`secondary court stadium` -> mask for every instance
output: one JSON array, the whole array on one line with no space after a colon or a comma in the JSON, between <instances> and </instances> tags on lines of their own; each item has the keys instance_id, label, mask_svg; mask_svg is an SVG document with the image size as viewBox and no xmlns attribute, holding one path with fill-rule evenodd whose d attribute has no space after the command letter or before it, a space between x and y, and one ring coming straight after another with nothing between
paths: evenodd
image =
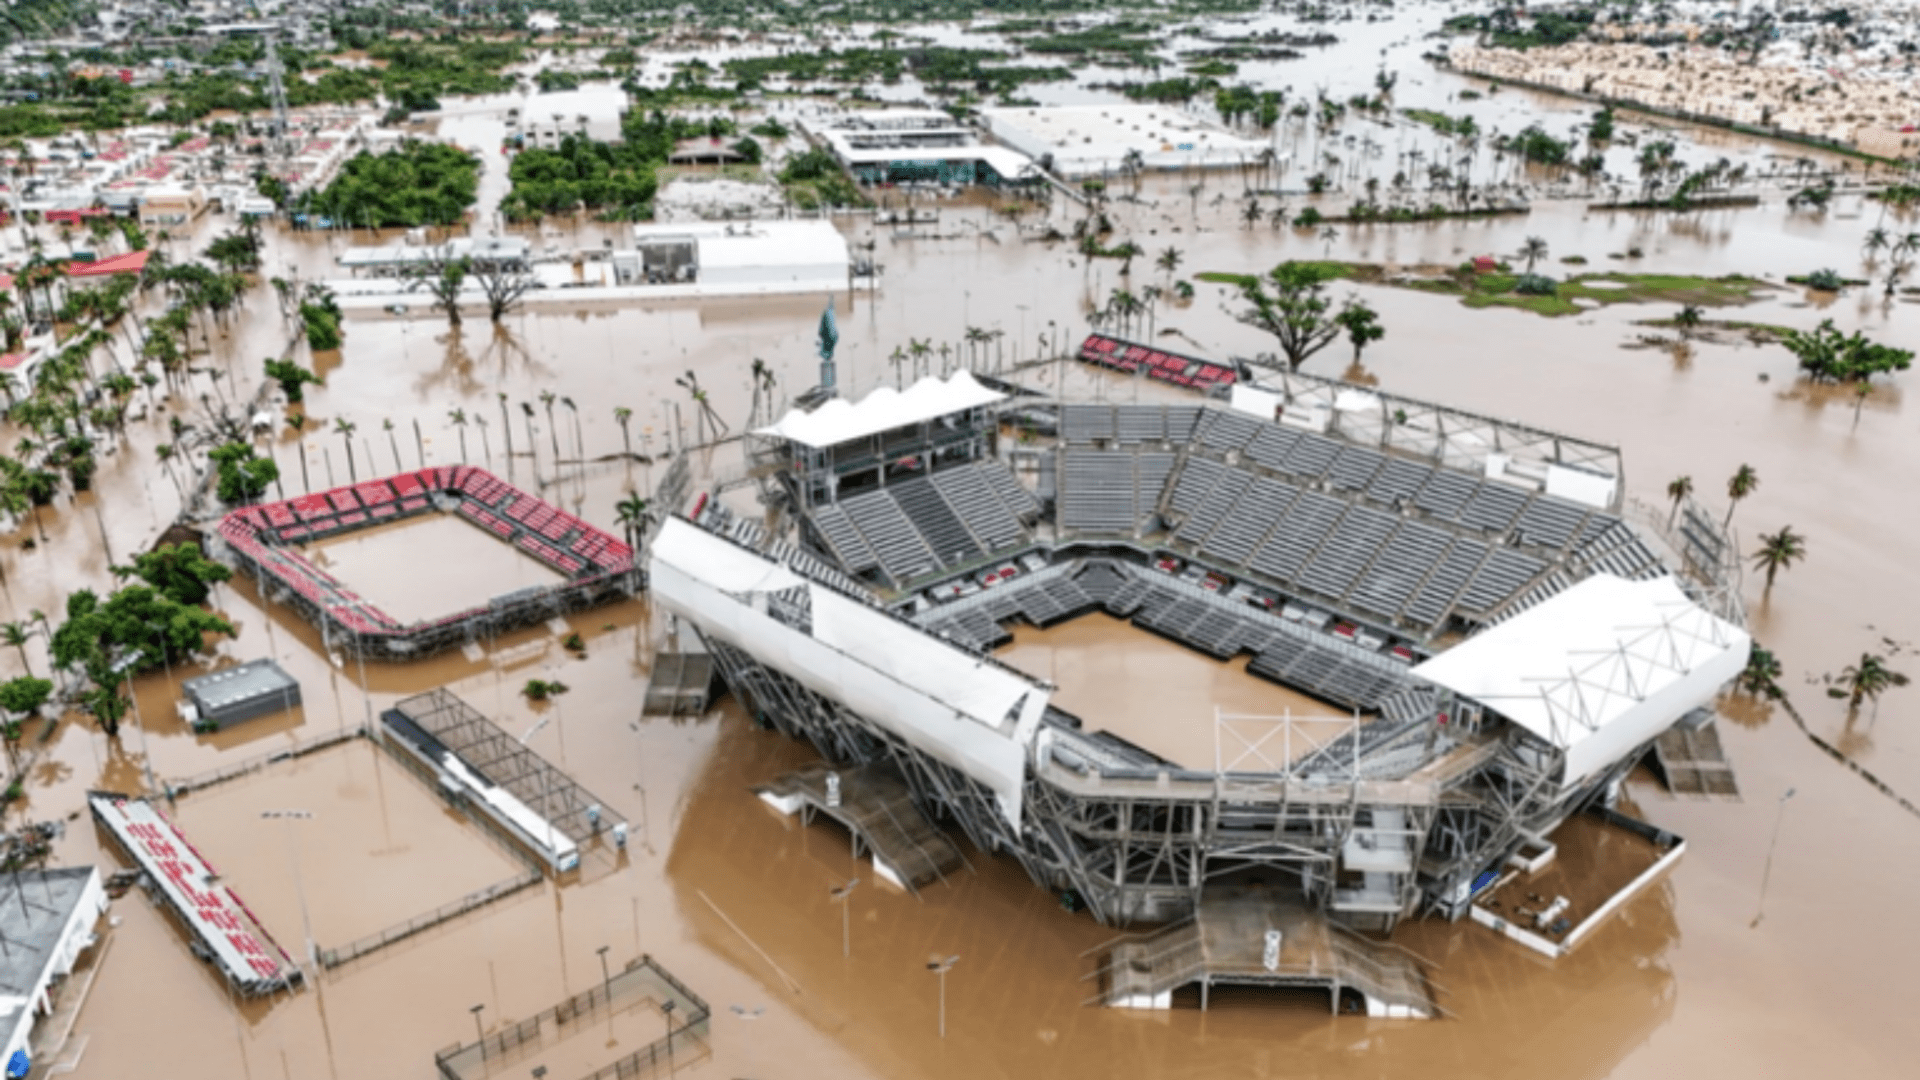
<instances>
[{"instance_id":1,"label":"secondary court stadium","mask_svg":"<svg viewBox=\"0 0 1920 1080\"><path fill-rule=\"evenodd\" d=\"M696 633L727 683L761 721L816 745L829 764L773 781L761 796L782 810L829 814L849 825L884 874L914 888L956 865L946 826L1107 923L1172 925L1109 956L1103 991L1111 1004L1163 1005L1170 988L1195 982L1292 982L1362 989L1370 1012L1431 1016L1432 996L1357 930L1383 931L1416 914L1475 918L1557 956L1626 894L1524 925L1474 906L1509 874L1551 858L1555 830L1590 809L1677 857L1680 841L1608 811L1623 775L1664 735L1697 729L1748 655L1729 539L1690 503L1672 516L1624 505L1620 454L1605 446L1307 376L1282 375L1189 405L1059 402L988 386L963 373L791 413L751 435L749 459L777 529L702 497L694 516L667 519L646 559L654 600ZM1210 754L1168 756L1052 704L1058 687L994 659L1016 620L1047 627L1100 610L1214 658L1251 657L1246 669L1334 707L1342 717L1234 716L1200 700L1163 723L1203 727Z\"/></svg>"}]
</instances>

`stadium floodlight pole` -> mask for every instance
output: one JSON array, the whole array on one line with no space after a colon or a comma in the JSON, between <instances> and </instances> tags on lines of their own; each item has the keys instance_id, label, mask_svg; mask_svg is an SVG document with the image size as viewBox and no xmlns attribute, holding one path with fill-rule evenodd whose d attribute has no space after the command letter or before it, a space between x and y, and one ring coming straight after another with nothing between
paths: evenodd
<instances>
[{"instance_id":1,"label":"stadium floodlight pole","mask_svg":"<svg viewBox=\"0 0 1920 1080\"><path fill-rule=\"evenodd\" d=\"M553 866L557 880L560 871L555 853L554 834L555 828L551 817L550 804L550 790L552 766L542 760L541 776L542 780L542 798L541 815L546 825L549 860ZM525 749L531 738L541 730L553 718L549 715L544 716L529 728L517 741Z\"/></svg>"},{"instance_id":2,"label":"stadium floodlight pole","mask_svg":"<svg viewBox=\"0 0 1920 1080\"><path fill-rule=\"evenodd\" d=\"M286 823L285 833L288 840L288 852L300 904L308 957L308 961L317 967L317 953L298 855L298 841L292 827L295 821L312 819L314 815L310 811L297 809L263 810L260 815L261 819L277 819Z\"/></svg>"},{"instance_id":3,"label":"stadium floodlight pole","mask_svg":"<svg viewBox=\"0 0 1920 1080\"><path fill-rule=\"evenodd\" d=\"M1778 799L1776 818L1769 845L1759 892L1755 916L1750 925L1750 929L1758 928L1764 916L1764 902L1769 881L1773 859L1787 802L1796 794L1796 788L1788 787Z\"/></svg>"},{"instance_id":4,"label":"stadium floodlight pole","mask_svg":"<svg viewBox=\"0 0 1920 1080\"><path fill-rule=\"evenodd\" d=\"M936 955L927 962L927 969L937 975L939 983L939 1034L941 1039L946 1038L945 1009L946 998L945 989L945 976L961 957L957 955L942 957Z\"/></svg>"},{"instance_id":5,"label":"stadium floodlight pole","mask_svg":"<svg viewBox=\"0 0 1920 1080\"><path fill-rule=\"evenodd\" d=\"M471 1006L469 1010L473 1017L476 1027L476 1041L480 1049L483 1062L487 1055L481 1016L486 1004L482 1003Z\"/></svg>"},{"instance_id":6,"label":"stadium floodlight pole","mask_svg":"<svg viewBox=\"0 0 1920 1080\"><path fill-rule=\"evenodd\" d=\"M844 885L830 888L830 898L834 901L840 903L843 917L843 959L850 957L850 896L860 880L857 876L848 880Z\"/></svg>"}]
</instances>

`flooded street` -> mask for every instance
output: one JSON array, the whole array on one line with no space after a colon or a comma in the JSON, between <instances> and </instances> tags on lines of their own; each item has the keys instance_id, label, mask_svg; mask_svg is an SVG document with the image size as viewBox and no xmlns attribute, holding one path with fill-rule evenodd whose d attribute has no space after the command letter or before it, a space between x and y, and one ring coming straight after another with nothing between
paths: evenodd
<instances>
[{"instance_id":1,"label":"flooded street","mask_svg":"<svg viewBox=\"0 0 1920 1080\"><path fill-rule=\"evenodd\" d=\"M817 755L755 724L729 696L700 718L641 718L640 701L665 626L641 597L404 664L362 663L325 648L315 627L238 575L209 601L237 630L206 661L136 678L137 712L114 740L78 712L26 732L27 778L8 822L67 820L53 863L119 868L84 814L86 790L146 791L362 727L399 698L443 685L604 799L634 833L624 854L590 850L578 875L538 884L315 978L295 996L238 1002L140 890L114 902L110 950L66 1052L78 1080L152 1075L159 1061L217 1080L430 1076L440 1049L506 1025L600 982L602 966L649 953L713 1005L709 1056L681 1068L711 1078L1445 1077L1908 1076L1913 1066L1900 957L1920 952L1920 819L1813 746L1783 706L1729 701L1720 726L1744 801L1676 801L1643 771L1630 780L1621 809L1687 840L1685 859L1568 956L1552 963L1469 923L1404 923L1393 940L1436 963L1448 1019L1431 1023L1328 1017L1324 1000L1221 993L1209 1007L1150 1013L1092 1007L1089 951L1116 936L1033 885L1013 860L964 847L968 868L914 896L878 882L838 826L779 817L749 790ZM1709 341L1630 349L1673 305L1617 304L1556 319L1387 286L1335 284L1378 309L1386 334L1355 367L1342 339L1305 369L1622 447L1628 495L1663 513L1668 481L1690 475L1707 506L1725 510L1725 478L1749 463L1761 485L1731 512L1741 542L1788 524L1807 538L1807 562L1744 590L1755 638L1782 658L1785 690L1807 725L1905 797L1920 801L1920 689L1895 690L1854 718L1817 681L1866 653L1920 638L1920 579L1907 526L1920 527L1920 426L1901 375L1865 399L1802 383L1785 348ZM1112 293L1209 271L1259 272L1286 258L1448 266L1545 238L1552 271L1751 275L1775 285L1756 303L1709 316L1807 329L1823 320L1910 348L1920 311L1871 287L1816 298L1782 279L1823 267L1860 271L1860 237L1882 210L1845 191L1821 214L1782 206L1692 213L1589 211L1584 197L1537 202L1526 216L1312 231L1239 224L1249 179L1231 171L1113 182L1115 231L1148 251L1129 269L1037 238L1086 214L1064 196L1014 224L985 204L941 208L940 238L898 236L863 214L836 223L885 268L878 294L835 295L842 395L912 380L907 342L931 341L929 365L997 370L1038 390L1109 400L1190 400L1176 391L1058 361ZM616 501L654 490L672 451L749 428L754 358L773 368L779 407L817 379L813 340L825 296L596 306L448 325L430 316L351 315L338 354L293 353L317 372L299 432L274 419L270 442L287 497L401 467L480 465L618 536ZM181 798L175 819L291 954L364 936L514 874L519 864L384 750L358 740ZM0 545L5 621L60 620L70 591L113 587L112 568L152 545L180 511L187 480L155 455L175 419L202 424L207 404L247 400L292 330L262 285L175 392L144 395L89 494L62 496ZM1001 658L1064 687L1056 704L1176 762L1212 761L1212 706L1252 714L1332 715L1328 707L1101 615L1016 634ZM313 560L402 622L431 618L556 576L466 523L441 516L314 545ZM1407 71L1397 104L1455 110L1466 80L1413 60L1425 44L1404 25L1341 24L1345 47L1270 66L1277 81L1357 93L1381 48ZM302 684L301 709L197 735L177 715L180 680L253 657L271 657ZM1153 333L1166 347L1217 357L1272 351L1227 287L1195 281L1196 297L1153 306ZM266 273L320 280L355 236L271 233ZM1509 89L1471 106L1508 131L1535 117L1559 131L1590 109ZM555 1080L571 1080L654 1037L658 1013L617 1018L615 1043L551 1058ZM697 493L733 484L732 503L754 506L736 444L691 452ZM1743 162L1819 154L1706 131L1695 145ZM465 145L498 147L497 119L477 113L441 121ZM1430 130L1400 121L1378 127L1382 152L1438 145ZM723 429L703 433L694 399L673 380L697 372ZM552 244L592 246L618 226L547 225ZM830 889L855 876L848 959ZM944 1042L933 954L962 957L947 979ZM1046 102L1090 99L1084 84L1032 87ZM520 693L536 677L570 687L544 705ZM23 649L32 672L48 673L48 641L37 633ZM483 176L483 205L506 188L497 151ZM1311 133L1283 134L1301 160L1328 153ZM1294 210L1308 204L1298 168L1277 180ZM1166 247L1183 253L1177 275L1152 267ZM315 816L292 824L259 815L293 807ZM1759 888L1779 821L1763 920ZM1904 649L1889 664L1920 678ZM969 345L970 326L1001 336Z\"/></svg>"}]
</instances>

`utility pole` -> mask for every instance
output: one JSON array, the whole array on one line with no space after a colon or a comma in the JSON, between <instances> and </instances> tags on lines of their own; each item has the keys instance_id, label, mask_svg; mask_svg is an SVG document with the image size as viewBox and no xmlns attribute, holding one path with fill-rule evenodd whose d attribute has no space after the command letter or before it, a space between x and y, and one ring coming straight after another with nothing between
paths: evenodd
<instances>
[{"instance_id":1,"label":"utility pole","mask_svg":"<svg viewBox=\"0 0 1920 1080\"><path fill-rule=\"evenodd\" d=\"M830 888L830 898L841 905L843 920L843 959L850 957L850 898L853 891L860 881L859 877L853 877L842 886Z\"/></svg>"},{"instance_id":2,"label":"utility pole","mask_svg":"<svg viewBox=\"0 0 1920 1080\"><path fill-rule=\"evenodd\" d=\"M1750 929L1758 928L1764 916L1764 902L1770 877L1771 869L1786 804L1796 794L1796 789L1790 787L1779 797L1775 823L1771 836L1757 903L1756 914L1750 925Z\"/></svg>"}]
</instances>

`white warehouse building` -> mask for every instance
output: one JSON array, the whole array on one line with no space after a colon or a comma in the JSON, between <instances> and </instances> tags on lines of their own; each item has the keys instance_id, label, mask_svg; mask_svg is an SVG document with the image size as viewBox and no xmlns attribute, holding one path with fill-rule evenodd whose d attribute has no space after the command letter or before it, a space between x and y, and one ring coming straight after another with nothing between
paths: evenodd
<instances>
[{"instance_id":1,"label":"white warehouse building","mask_svg":"<svg viewBox=\"0 0 1920 1080\"><path fill-rule=\"evenodd\" d=\"M1275 151L1266 141L1244 138L1197 117L1157 104L1109 104L1099 105L999 108L982 110L980 115L994 138L1036 160L1051 164L1051 171L1064 178L1081 178L1124 173L1130 153L1138 155L1142 169L1220 168L1254 164Z\"/></svg>"}]
</instances>

